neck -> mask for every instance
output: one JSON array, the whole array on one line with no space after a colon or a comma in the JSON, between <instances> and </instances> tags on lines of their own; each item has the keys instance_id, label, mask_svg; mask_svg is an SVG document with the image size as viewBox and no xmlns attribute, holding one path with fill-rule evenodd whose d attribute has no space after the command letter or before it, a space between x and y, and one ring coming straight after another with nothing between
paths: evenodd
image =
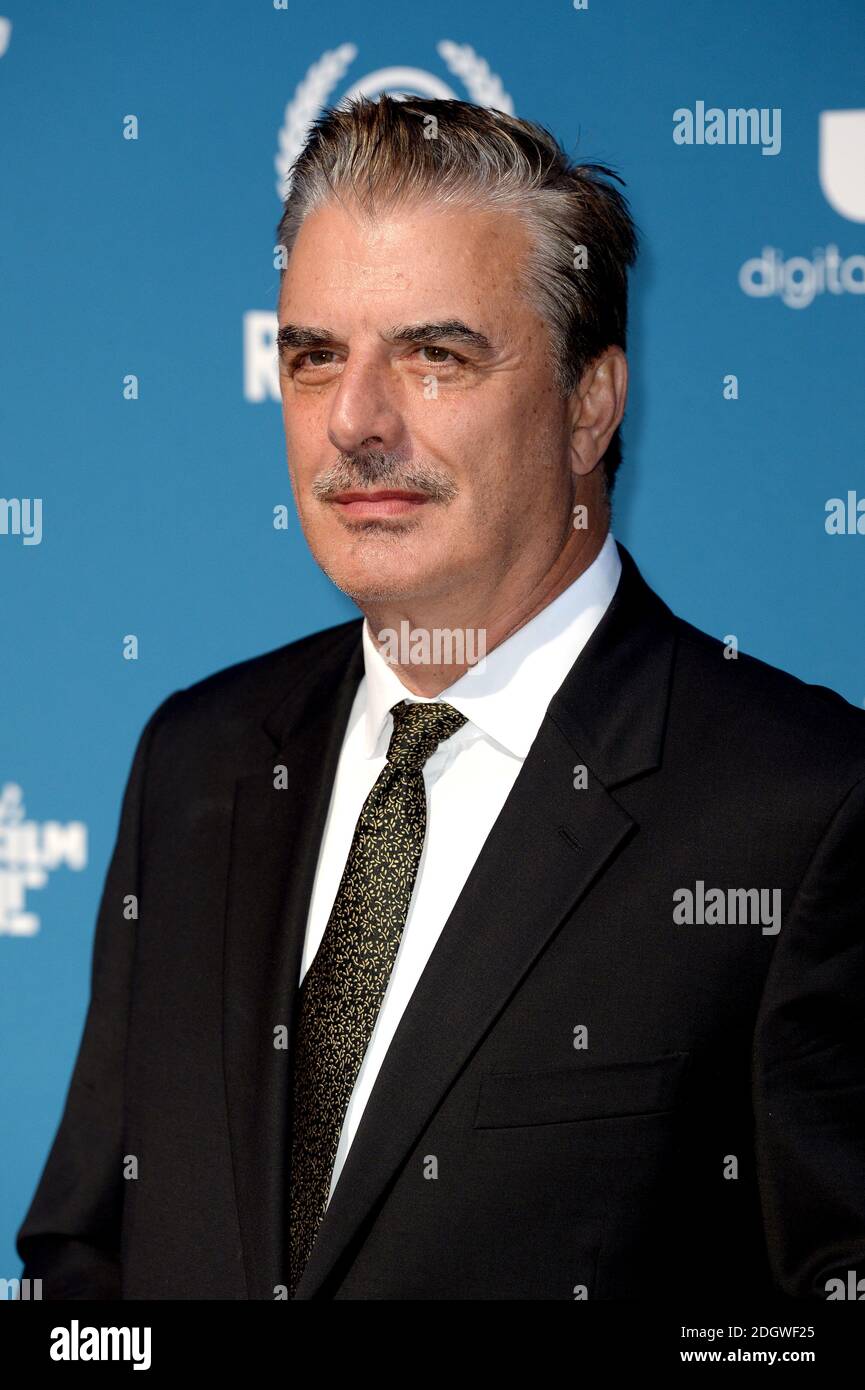
<instances>
[{"instance_id":1,"label":"neck","mask_svg":"<svg viewBox=\"0 0 865 1390\"><path fill-rule=\"evenodd\" d=\"M608 521L602 529L572 532L552 563L533 579L517 575L513 567L484 595L479 595L476 582L470 595L441 597L433 601L418 600L402 604L372 605L363 609L373 641L409 692L430 699L451 686L481 657L490 653L551 603L589 567L599 553L608 532ZM444 635L437 644L436 634Z\"/></svg>"}]
</instances>

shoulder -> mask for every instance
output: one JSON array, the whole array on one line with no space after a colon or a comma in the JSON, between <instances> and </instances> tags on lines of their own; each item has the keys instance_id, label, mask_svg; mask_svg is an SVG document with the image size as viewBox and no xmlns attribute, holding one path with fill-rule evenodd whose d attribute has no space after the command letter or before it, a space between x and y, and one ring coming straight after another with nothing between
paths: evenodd
<instances>
[{"instance_id":1,"label":"shoulder","mask_svg":"<svg viewBox=\"0 0 865 1390\"><path fill-rule=\"evenodd\" d=\"M362 618L356 618L223 668L171 694L155 709L146 728L201 734L217 728L224 732L260 726L262 720L292 692L343 673L360 643Z\"/></svg>"},{"instance_id":2,"label":"shoulder","mask_svg":"<svg viewBox=\"0 0 865 1390\"><path fill-rule=\"evenodd\" d=\"M809 683L741 650L734 657L728 645L679 618L674 619L678 639L670 706L670 725L681 734L685 729L695 756L703 748L716 763L723 762L733 775L747 777L750 784L762 774L797 791L809 786L811 794L833 799L865 777L865 712L827 686Z\"/></svg>"}]
</instances>

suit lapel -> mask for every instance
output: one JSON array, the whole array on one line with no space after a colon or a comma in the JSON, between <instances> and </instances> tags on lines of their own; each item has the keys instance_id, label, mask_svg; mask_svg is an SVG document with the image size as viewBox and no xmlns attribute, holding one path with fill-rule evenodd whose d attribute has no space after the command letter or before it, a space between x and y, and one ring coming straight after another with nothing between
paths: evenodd
<instances>
[{"instance_id":1,"label":"suit lapel","mask_svg":"<svg viewBox=\"0 0 865 1390\"><path fill-rule=\"evenodd\" d=\"M248 1298L273 1300L275 1287L287 1283L285 1256L286 1187L290 1049L275 1046L275 1030L282 1028L290 1040L307 914L323 830L343 736L363 667L359 620L337 630L330 654L265 720L260 770L238 779L235 789L225 933L223 997L224 1057L229 1127ZM287 786L274 787L274 768L282 763L287 769Z\"/></svg>"},{"instance_id":2,"label":"suit lapel","mask_svg":"<svg viewBox=\"0 0 865 1390\"><path fill-rule=\"evenodd\" d=\"M436 1109L530 967L560 925L638 827L611 794L613 788L659 765L675 638L675 618L644 581L627 549L619 545L624 570L613 601L551 705L517 780L448 919L388 1049L295 1296L306 1300L320 1294L415 1145ZM575 791L573 770L578 763L588 767L588 787Z\"/></svg>"}]
</instances>

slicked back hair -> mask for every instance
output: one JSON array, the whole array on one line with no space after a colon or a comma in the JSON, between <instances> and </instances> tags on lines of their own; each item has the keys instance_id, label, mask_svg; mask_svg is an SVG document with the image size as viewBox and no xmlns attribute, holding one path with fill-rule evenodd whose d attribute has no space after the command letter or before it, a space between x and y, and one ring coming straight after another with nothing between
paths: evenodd
<instances>
[{"instance_id":1,"label":"slicked back hair","mask_svg":"<svg viewBox=\"0 0 865 1390\"><path fill-rule=\"evenodd\" d=\"M628 271L637 258L638 237L625 196L610 181L623 182L609 166L597 163L573 164L552 134L541 126L492 109L459 100L396 98L383 93L375 100L361 97L324 111L315 122L290 174L290 185L277 231L277 243L286 249L286 263L305 217L326 203L349 201L372 220L383 211L421 204L516 213L523 221L533 244L524 269L522 292L547 325L555 386L564 397L573 393L586 367L612 344L626 350ZM607 492L610 497L621 460L621 437L617 427L602 461ZM580 248L585 248L585 268L580 268Z\"/></svg>"}]
</instances>

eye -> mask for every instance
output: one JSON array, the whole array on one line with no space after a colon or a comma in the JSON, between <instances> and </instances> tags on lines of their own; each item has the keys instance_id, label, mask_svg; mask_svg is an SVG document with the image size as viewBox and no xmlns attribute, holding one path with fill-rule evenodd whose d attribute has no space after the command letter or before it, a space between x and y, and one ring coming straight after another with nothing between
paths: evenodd
<instances>
[{"instance_id":1,"label":"eye","mask_svg":"<svg viewBox=\"0 0 865 1390\"><path fill-rule=\"evenodd\" d=\"M429 365L449 365L446 359L450 359L454 364L462 360L448 350L436 345L422 345L418 350L426 353L441 354L443 355L432 360Z\"/></svg>"},{"instance_id":2,"label":"eye","mask_svg":"<svg viewBox=\"0 0 865 1390\"><path fill-rule=\"evenodd\" d=\"M296 369L302 369L307 359L334 357L333 350L320 349L322 350L311 350L294 358L292 366ZM332 365L331 362L323 361L310 361L309 365L313 367L319 367Z\"/></svg>"}]
</instances>

